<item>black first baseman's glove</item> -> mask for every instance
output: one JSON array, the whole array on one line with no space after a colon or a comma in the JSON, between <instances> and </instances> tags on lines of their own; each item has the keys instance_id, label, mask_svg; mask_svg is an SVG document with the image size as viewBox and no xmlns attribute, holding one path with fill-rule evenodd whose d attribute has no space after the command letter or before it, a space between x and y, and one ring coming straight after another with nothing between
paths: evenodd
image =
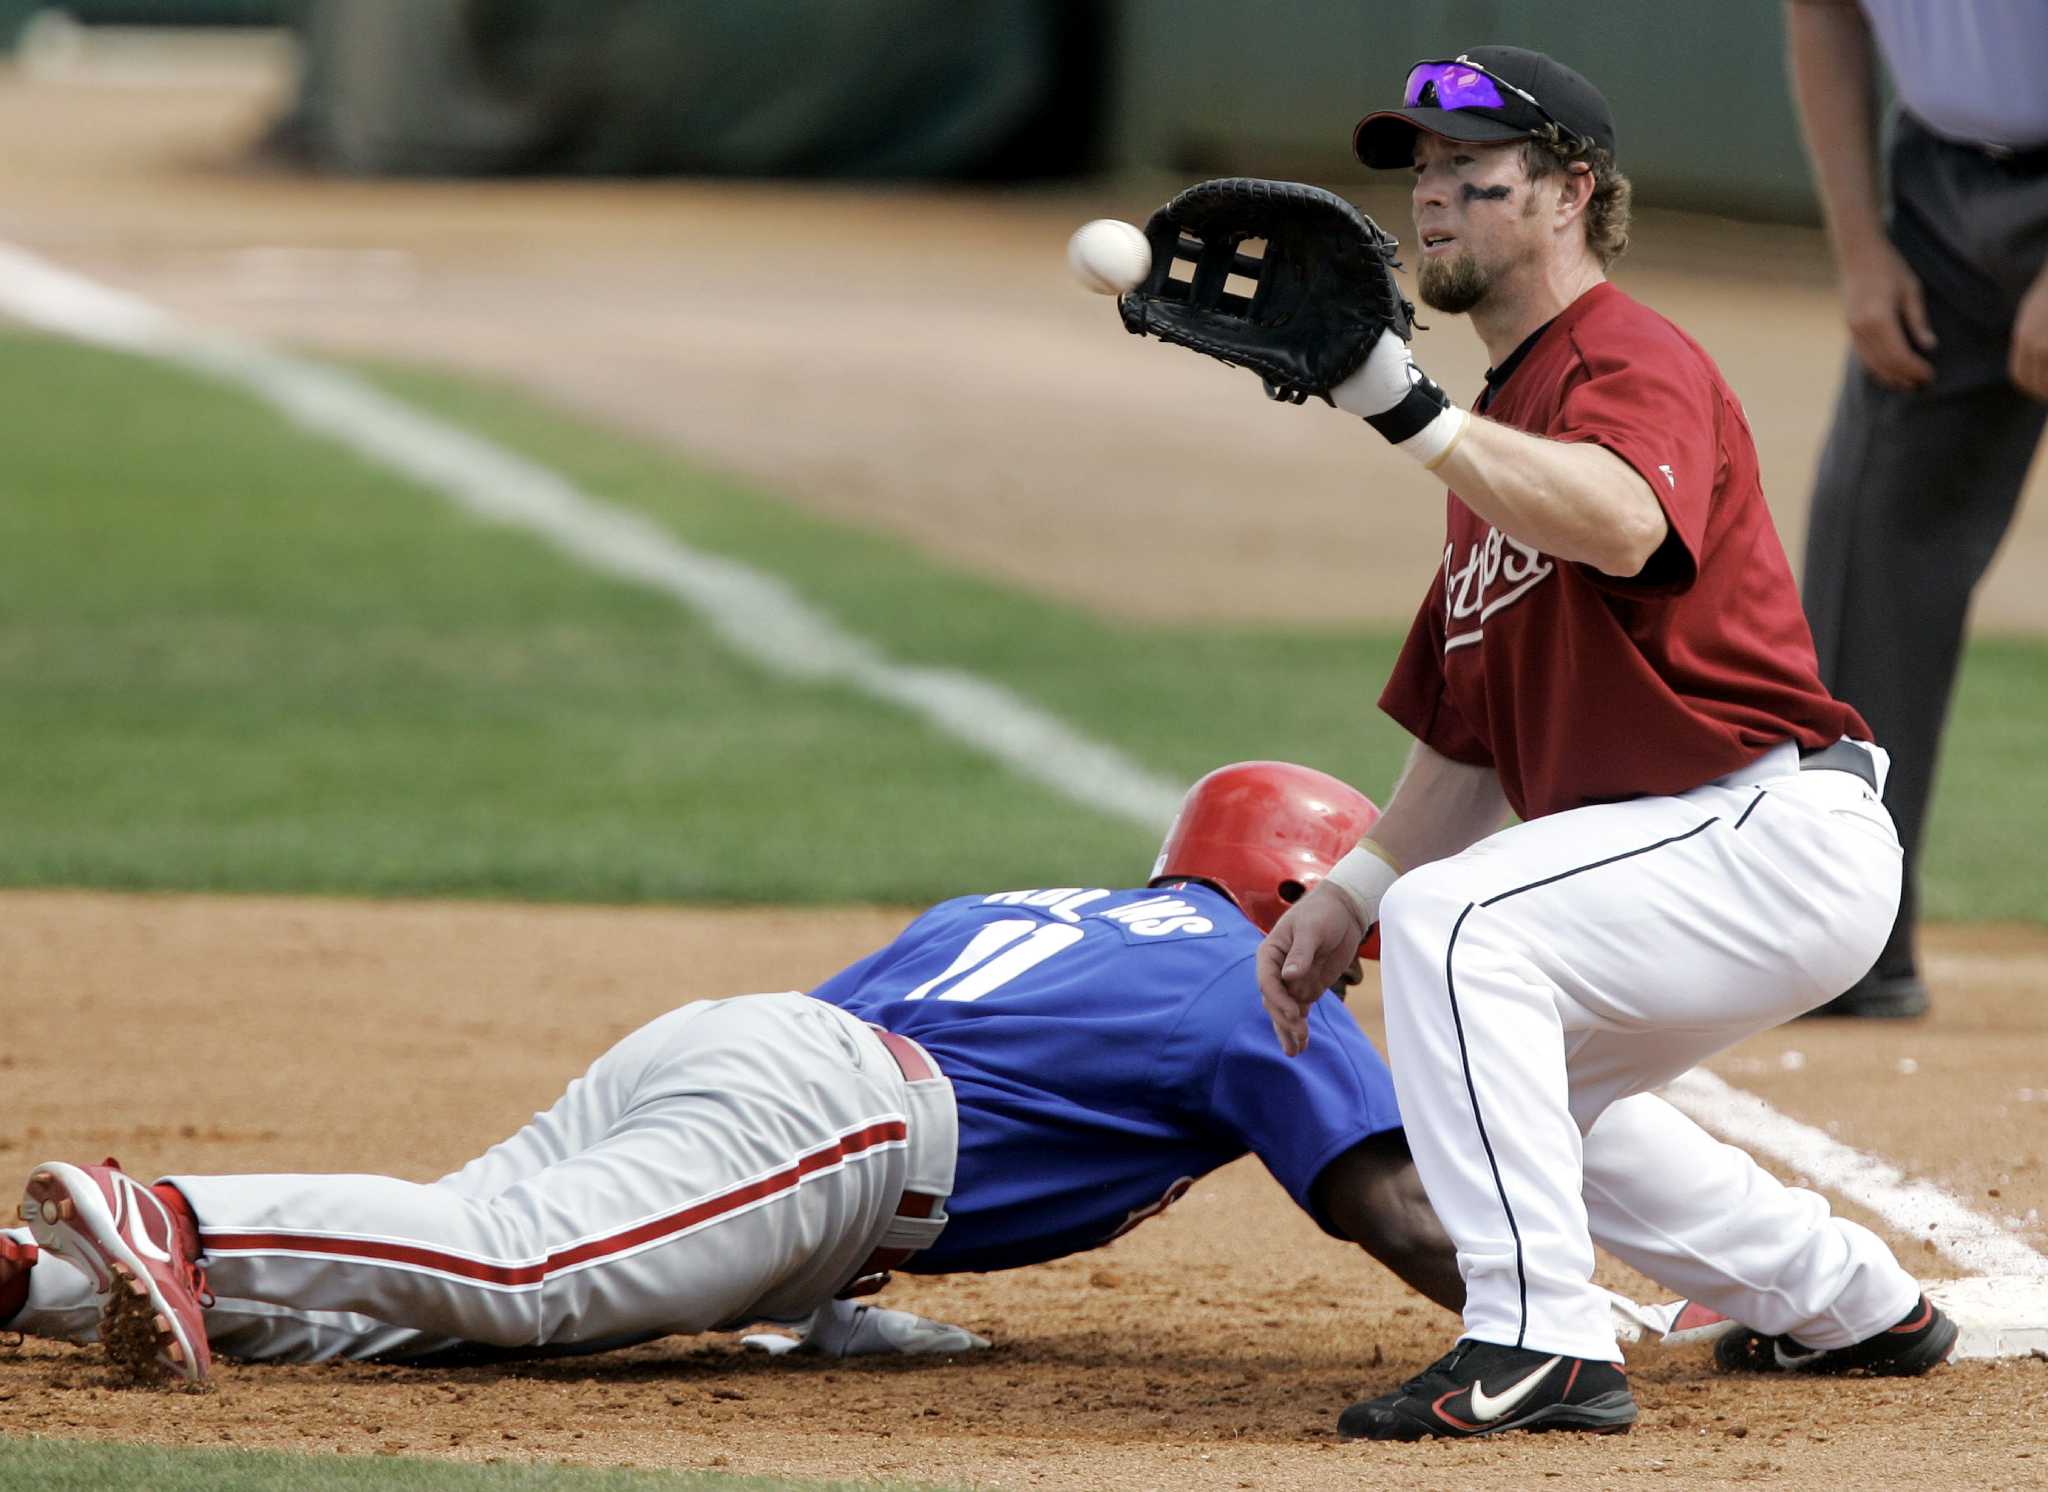
<instances>
[{"instance_id":1,"label":"black first baseman's glove","mask_svg":"<svg viewBox=\"0 0 2048 1492\"><path fill-rule=\"evenodd\" d=\"M1153 214L1145 230L1153 262L1143 282L1119 300L1126 329L1159 337L1259 373L1272 398L1301 404L1312 394L1364 420L1401 451L1433 470L1441 465L1465 432L1468 417L1414 364L1407 344L1414 330L1413 309L1394 280L1396 240L1350 203L1312 186L1245 178L1224 178L1191 186ZM1264 239L1264 254L1254 258L1240 249L1247 239ZM1176 263L1191 263L1192 279L1174 278ZM1233 278L1253 285L1248 296L1229 287Z\"/></svg>"},{"instance_id":2,"label":"black first baseman's glove","mask_svg":"<svg viewBox=\"0 0 2048 1492\"><path fill-rule=\"evenodd\" d=\"M1145 228L1153 263L1144 281L1120 299L1126 329L1174 342L1260 374L1271 397L1299 404L1311 395L1323 396L1359 369L1387 329L1405 343L1413 332L1413 309L1392 275L1398 242L1348 201L1310 185L1245 178L1223 178L1188 187L1152 215ZM1262 257L1246 255L1239 246L1251 239L1265 240ZM1226 286L1233 275L1256 285L1248 296ZM1193 263L1192 280L1172 277L1176 263Z\"/></svg>"}]
</instances>

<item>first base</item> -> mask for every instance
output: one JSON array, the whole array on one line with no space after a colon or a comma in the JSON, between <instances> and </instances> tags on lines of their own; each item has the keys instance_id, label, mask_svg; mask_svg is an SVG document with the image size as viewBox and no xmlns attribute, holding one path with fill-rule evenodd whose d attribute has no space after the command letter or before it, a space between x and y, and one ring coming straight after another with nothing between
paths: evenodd
<instances>
[{"instance_id":1,"label":"first base","mask_svg":"<svg viewBox=\"0 0 2048 1492\"><path fill-rule=\"evenodd\" d=\"M1927 1286L1927 1296L1958 1323L1959 1338L1951 1360L2037 1358L2048 1360L2048 1276L1986 1276L1938 1282Z\"/></svg>"}]
</instances>

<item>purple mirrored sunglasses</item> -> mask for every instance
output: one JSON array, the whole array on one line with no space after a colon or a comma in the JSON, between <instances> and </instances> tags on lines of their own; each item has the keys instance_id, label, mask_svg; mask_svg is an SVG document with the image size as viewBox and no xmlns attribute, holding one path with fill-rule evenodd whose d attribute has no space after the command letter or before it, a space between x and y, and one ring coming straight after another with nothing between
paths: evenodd
<instances>
[{"instance_id":1,"label":"purple mirrored sunglasses","mask_svg":"<svg viewBox=\"0 0 2048 1492\"><path fill-rule=\"evenodd\" d=\"M1557 120L1532 94L1489 72L1485 68L1462 57L1450 60L1417 63L1409 72L1403 95L1403 107L1429 106L1447 110L1474 108L1500 109L1505 107L1504 91L1523 101L1568 138L1577 139L1577 133Z\"/></svg>"}]
</instances>

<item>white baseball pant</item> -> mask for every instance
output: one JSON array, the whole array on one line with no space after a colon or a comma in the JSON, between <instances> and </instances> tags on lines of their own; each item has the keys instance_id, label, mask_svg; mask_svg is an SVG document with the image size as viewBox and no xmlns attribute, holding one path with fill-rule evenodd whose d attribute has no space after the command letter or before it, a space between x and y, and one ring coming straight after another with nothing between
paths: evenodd
<instances>
[{"instance_id":1,"label":"white baseball pant","mask_svg":"<svg viewBox=\"0 0 2048 1492\"><path fill-rule=\"evenodd\" d=\"M1660 1282L1766 1333L1789 1333L1811 1348L1841 1347L1895 1323L1917 1299L1917 1285L1869 1230L1831 1215L1824 1198L1786 1186L1650 1092L1722 1049L1823 1003L1862 975L1881 949L1899 897L1901 852L1887 812L1862 779L1839 770L1801 770L1789 745L1753 767L1684 794L1586 807L1522 823L1399 878L1381 905L1382 973L1390 1058L1408 1139L1430 1198L1460 1252L1467 1338L1586 1358L1620 1361L1605 1295L1591 1283L1596 1242Z\"/></svg>"}]
</instances>

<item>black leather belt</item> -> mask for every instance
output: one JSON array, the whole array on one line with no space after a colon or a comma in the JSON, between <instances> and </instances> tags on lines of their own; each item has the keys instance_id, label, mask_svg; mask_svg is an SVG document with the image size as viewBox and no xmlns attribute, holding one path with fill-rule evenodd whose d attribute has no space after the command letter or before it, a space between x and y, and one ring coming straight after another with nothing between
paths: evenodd
<instances>
[{"instance_id":1,"label":"black leather belt","mask_svg":"<svg viewBox=\"0 0 2048 1492\"><path fill-rule=\"evenodd\" d=\"M1879 789L1874 762L1866 748L1843 738L1825 747L1800 751L1799 762L1802 770L1832 770L1846 772L1858 777L1876 793Z\"/></svg>"},{"instance_id":2,"label":"black leather belt","mask_svg":"<svg viewBox=\"0 0 2048 1492\"><path fill-rule=\"evenodd\" d=\"M1941 133L1910 112L1902 111L1905 118L1934 141L1993 161L2026 175L2048 170L2048 142L2034 142L2024 146L2010 146L1995 142L1960 138Z\"/></svg>"},{"instance_id":3,"label":"black leather belt","mask_svg":"<svg viewBox=\"0 0 2048 1492\"><path fill-rule=\"evenodd\" d=\"M1969 147L1981 155L2019 174L2032 175L2048 172L2048 147L2034 146L2023 148L2006 147L1986 142L1967 142Z\"/></svg>"}]
</instances>

